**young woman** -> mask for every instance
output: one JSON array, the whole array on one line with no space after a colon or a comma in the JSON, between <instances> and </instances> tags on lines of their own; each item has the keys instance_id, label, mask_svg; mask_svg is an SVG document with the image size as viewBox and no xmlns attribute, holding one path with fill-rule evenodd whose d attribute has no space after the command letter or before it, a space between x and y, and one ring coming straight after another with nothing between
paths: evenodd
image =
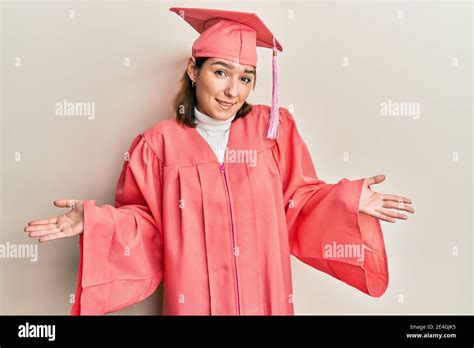
<instances>
[{"instance_id":1,"label":"young woman","mask_svg":"<svg viewBox=\"0 0 474 348\"><path fill-rule=\"evenodd\" d=\"M256 84L256 46L272 48L275 54L282 47L256 14L205 9L171 8L202 34L195 42L175 103L176 117L160 122L133 140L117 186L115 205L96 206L94 200L60 200L53 202L57 207L72 208L68 213L57 217L30 222L24 230L41 242L78 235L81 249L78 286L71 314L103 314L116 311L147 298L164 281L164 314L256 315L293 314L293 302L290 255L374 297L382 296L388 286L388 267L380 220L391 222L408 217L396 210L414 213L410 198L372 191L370 186L384 181L383 175L351 181L345 178L334 184L328 184L318 178L308 150L297 129L294 118L286 108L278 108L276 74L274 70L274 98L271 106L248 104L246 100Z\"/></svg>"}]
</instances>

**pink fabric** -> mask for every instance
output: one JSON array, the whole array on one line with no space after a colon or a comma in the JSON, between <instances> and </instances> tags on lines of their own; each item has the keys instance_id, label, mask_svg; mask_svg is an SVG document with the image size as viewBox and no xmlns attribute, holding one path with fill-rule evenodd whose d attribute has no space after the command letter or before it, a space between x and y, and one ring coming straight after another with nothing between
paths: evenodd
<instances>
[{"instance_id":1,"label":"pink fabric","mask_svg":"<svg viewBox=\"0 0 474 348\"><path fill-rule=\"evenodd\" d=\"M261 47L272 48L275 46L278 50L283 51L281 44L275 39L273 34L259 17L255 13L204 8L193 8L171 7L169 10L177 14L197 31L200 35L193 44L192 49L192 55L195 57L212 57L223 58L240 64L257 66L257 46Z\"/></svg>"},{"instance_id":2,"label":"pink fabric","mask_svg":"<svg viewBox=\"0 0 474 348\"><path fill-rule=\"evenodd\" d=\"M257 34L255 30L245 25L231 21L222 19L218 20L211 20L207 22L214 24L202 33L194 43L192 47L192 55L195 57L215 57L222 58L245 65L257 66L256 38Z\"/></svg>"},{"instance_id":3,"label":"pink fabric","mask_svg":"<svg viewBox=\"0 0 474 348\"><path fill-rule=\"evenodd\" d=\"M80 239L81 253L76 300L71 310L72 315L103 314L117 311L142 300L151 295L163 280L164 284L164 315L293 315L290 254L301 261L374 297L382 296L388 284L387 258L379 220L358 212L358 203L363 181L343 179L334 184L328 184L318 178L308 150L298 132L292 116L286 108L280 108L280 135L275 141L264 137L271 107L257 104L250 113L232 123L227 150L257 150L256 164L227 162L223 173L214 152L195 129L178 125L174 119L162 121L135 139L130 148L130 161L124 163L117 189L115 207L108 205L97 207L92 199L85 202L85 227ZM366 246L364 261L349 257L326 257L324 247L334 243Z\"/></svg>"}]
</instances>

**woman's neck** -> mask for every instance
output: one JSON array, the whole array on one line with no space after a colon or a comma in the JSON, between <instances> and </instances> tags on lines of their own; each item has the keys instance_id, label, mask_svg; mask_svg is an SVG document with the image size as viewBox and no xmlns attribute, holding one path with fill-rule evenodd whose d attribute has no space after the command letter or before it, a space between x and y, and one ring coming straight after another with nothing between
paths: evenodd
<instances>
[{"instance_id":1,"label":"woman's neck","mask_svg":"<svg viewBox=\"0 0 474 348\"><path fill-rule=\"evenodd\" d=\"M233 119L235 118L236 114L226 120L220 120L207 115L201 112L195 107L194 112L195 110L195 123L197 123L197 127L204 131L210 135L220 135L230 129L231 124Z\"/></svg>"}]
</instances>

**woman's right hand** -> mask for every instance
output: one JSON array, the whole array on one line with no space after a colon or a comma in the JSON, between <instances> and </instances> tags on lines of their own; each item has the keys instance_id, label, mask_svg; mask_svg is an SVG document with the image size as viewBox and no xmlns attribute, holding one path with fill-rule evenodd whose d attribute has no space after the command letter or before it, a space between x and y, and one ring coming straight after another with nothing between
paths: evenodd
<instances>
[{"instance_id":1,"label":"woman's right hand","mask_svg":"<svg viewBox=\"0 0 474 348\"><path fill-rule=\"evenodd\" d=\"M57 239L75 236L83 232L84 224L83 225L84 217L84 201L80 200L69 200L64 199L60 200L54 200L54 206L62 208L71 208L71 210L65 214L53 218L30 221L24 229L24 231L29 233L29 237L34 238L39 236L39 242L41 243Z\"/></svg>"}]
</instances>

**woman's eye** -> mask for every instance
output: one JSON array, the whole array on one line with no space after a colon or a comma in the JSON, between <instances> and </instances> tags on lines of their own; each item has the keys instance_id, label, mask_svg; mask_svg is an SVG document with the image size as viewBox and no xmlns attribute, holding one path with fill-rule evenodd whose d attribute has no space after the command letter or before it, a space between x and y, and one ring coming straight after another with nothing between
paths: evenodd
<instances>
[{"instance_id":1,"label":"woman's eye","mask_svg":"<svg viewBox=\"0 0 474 348\"><path fill-rule=\"evenodd\" d=\"M249 78L245 77L241 79L243 80L247 80L245 81L243 81L247 84L253 81Z\"/></svg>"},{"instance_id":2,"label":"woman's eye","mask_svg":"<svg viewBox=\"0 0 474 348\"><path fill-rule=\"evenodd\" d=\"M225 72L223 70L219 70L214 73L217 74L219 76L225 76Z\"/></svg>"}]
</instances>

